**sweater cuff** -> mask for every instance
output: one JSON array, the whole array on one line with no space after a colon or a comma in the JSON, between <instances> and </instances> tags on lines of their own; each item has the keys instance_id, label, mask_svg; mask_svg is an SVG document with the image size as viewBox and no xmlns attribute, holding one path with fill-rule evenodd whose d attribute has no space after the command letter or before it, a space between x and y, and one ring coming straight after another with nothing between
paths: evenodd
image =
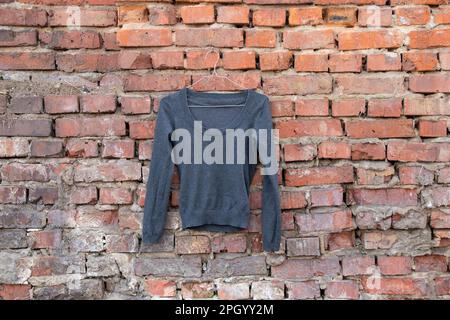
<instances>
[{"instance_id":1,"label":"sweater cuff","mask_svg":"<svg viewBox=\"0 0 450 320\"><path fill-rule=\"evenodd\" d=\"M142 240L143 244L155 244L159 242L160 235L158 234L143 234L143 236Z\"/></svg>"},{"instance_id":2,"label":"sweater cuff","mask_svg":"<svg viewBox=\"0 0 450 320\"><path fill-rule=\"evenodd\" d=\"M269 244L263 244L263 250L267 252L275 252L280 250L280 243L271 243Z\"/></svg>"}]
</instances>

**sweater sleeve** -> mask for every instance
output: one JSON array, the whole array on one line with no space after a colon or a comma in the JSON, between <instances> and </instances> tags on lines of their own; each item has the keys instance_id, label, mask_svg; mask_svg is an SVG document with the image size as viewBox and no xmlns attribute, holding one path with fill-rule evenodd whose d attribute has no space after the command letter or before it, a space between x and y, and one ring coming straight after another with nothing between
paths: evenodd
<instances>
[{"instance_id":1,"label":"sweater sleeve","mask_svg":"<svg viewBox=\"0 0 450 320\"><path fill-rule=\"evenodd\" d=\"M278 148L275 137L271 135L272 123L272 117L269 99L266 97L263 104L263 108L257 120L257 125L258 129L266 129L267 134L262 136L259 133L259 142L266 142L265 150L261 150L260 145L257 145L261 156L270 157L271 161L267 159L262 161L263 186L262 197L262 221L263 247L264 251L278 251L280 247L281 231L281 218L280 199L278 181L278 154L276 148ZM275 152L272 157L272 148Z\"/></svg>"},{"instance_id":2,"label":"sweater sleeve","mask_svg":"<svg viewBox=\"0 0 450 320\"><path fill-rule=\"evenodd\" d=\"M173 129L169 112L170 106L166 103L164 99L161 99L155 126L155 130L152 148L152 153L150 165L150 169L146 186L143 221L142 226L142 241L146 244L157 243L159 240L163 231L167 214L171 183L174 166L171 156L172 144L170 138L171 133Z\"/></svg>"}]
</instances>

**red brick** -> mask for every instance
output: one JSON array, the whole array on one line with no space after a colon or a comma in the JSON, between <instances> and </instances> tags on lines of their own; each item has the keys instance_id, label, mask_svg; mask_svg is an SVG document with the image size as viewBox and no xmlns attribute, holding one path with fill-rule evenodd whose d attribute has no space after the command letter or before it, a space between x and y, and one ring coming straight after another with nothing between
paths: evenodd
<instances>
[{"instance_id":1,"label":"red brick","mask_svg":"<svg viewBox=\"0 0 450 320\"><path fill-rule=\"evenodd\" d=\"M273 52L263 52L259 54L259 58L260 70L267 71L286 70L290 68L293 55L291 51L277 51Z\"/></svg>"},{"instance_id":2,"label":"red brick","mask_svg":"<svg viewBox=\"0 0 450 320\"><path fill-rule=\"evenodd\" d=\"M390 189L353 189L347 190L347 204L366 205L410 206L414 206L418 204L418 197L416 189L388 188Z\"/></svg>"},{"instance_id":3,"label":"red brick","mask_svg":"<svg viewBox=\"0 0 450 320\"><path fill-rule=\"evenodd\" d=\"M375 268L375 261L374 257L370 256L354 256L352 257L344 257L342 260L343 276L365 275L372 274Z\"/></svg>"},{"instance_id":4,"label":"red brick","mask_svg":"<svg viewBox=\"0 0 450 320\"><path fill-rule=\"evenodd\" d=\"M368 111L367 115L370 117L400 117L402 112L402 98L387 98L385 99L370 99L368 103Z\"/></svg>"},{"instance_id":5,"label":"red brick","mask_svg":"<svg viewBox=\"0 0 450 320\"><path fill-rule=\"evenodd\" d=\"M21 97L11 98L10 101L9 105L9 109L12 113L23 114L30 113L28 114L38 113L42 113L43 105L43 100L41 97L35 96L24 96L26 97Z\"/></svg>"},{"instance_id":6,"label":"red brick","mask_svg":"<svg viewBox=\"0 0 450 320\"><path fill-rule=\"evenodd\" d=\"M275 117L294 116L293 103L290 98L286 99L280 98L282 99L273 100L273 98L270 102L271 106L272 117Z\"/></svg>"},{"instance_id":7,"label":"red brick","mask_svg":"<svg viewBox=\"0 0 450 320\"><path fill-rule=\"evenodd\" d=\"M3 300L30 300L31 298L31 285L25 284L0 284L0 299Z\"/></svg>"},{"instance_id":8,"label":"red brick","mask_svg":"<svg viewBox=\"0 0 450 320\"><path fill-rule=\"evenodd\" d=\"M134 234L123 234L119 235L106 235L106 251L114 253L132 253L138 251L138 237Z\"/></svg>"},{"instance_id":9,"label":"red brick","mask_svg":"<svg viewBox=\"0 0 450 320\"><path fill-rule=\"evenodd\" d=\"M384 5L386 4L386 0L316 0L314 1L316 4L323 5L334 5L351 4L364 5L369 4L380 5Z\"/></svg>"},{"instance_id":10,"label":"red brick","mask_svg":"<svg viewBox=\"0 0 450 320\"><path fill-rule=\"evenodd\" d=\"M412 92L427 93L438 93L436 92L449 93L450 91L450 75L443 73L439 73L437 74L415 74L410 76L409 81L409 88Z\"/></svg>"},{"instance_id":11,"label":"red brick","mask_svg":"<svg viewBox=\"0 0 450 320\"><path fill-rule=\"evenodd\" d=\"M412 273L412 260L410 257L402 256L381 256L377 258L377 263L379 267L381 274L386 275L404 275Z\"/></svg>"},{"instance_id":12,"label":"red brick","mask_svg":"<svg viewBox=\"0 0 450 320\"><path fill-rule=\"evenodd\" d=\"M85 113L105 113L114 112L116 109L116 97L113 95L84 95L80 97L81 111Z\"/></svg>"},{"instance_id":13,"label":"red brick","mask_svg":"<svg viewBox=\"0 0 450 320\"><path fill-rule=\"evenodd\" d=\"M408 32L409 42L409 48L421 49L437 47L446 47L450 46L450 29L434 29L432 30L416 30Z\"/></svg>"},{"instance_id":14,"label":"red brick","mask_svg":"<svg viewBox=\"0 0 450 320\"><path fill-rule=\"evenodd\" d=\"M332 276L337 275L340 271L340 267L338 259L335 257L328 257L330 258L314 259L288 259L284 261L281 265L273 266L272 269L272 276L276 278L297 280L308 279L317 276Z\"/></svg>"},{"instance_id":15,"label":"red brick","mask_svg":"<svg viewBox=\"0 0 450 320\"><path fill-rule=\"evenodd\" d=\"M281 208L284 209L294 209L303 208L307 206L307 202L305 194L303 191L282 191L280 195L281 204Z\"/></svg>"},{"instance_id":16,"label":"red brick","mask_svg":"<svg viewBox=\"0 0 450 320\"><path fill-rule=\"evenodd\" d=\"M186 66L187 69L206 69L213 68L216 62L219 66L220 62L220 57L218 52L201 49L191 49L186 52L187 63Z\"/></svg>"},{"instance_id":17,"label":"red brick","mask_svg":"<svg viewBox=\"0 0 450 320\"><path fill-rule=\"evenodd\" d=\"M329 103L327 98L317 98L313 99L297 99L295 102L295 114L302 116L328 116Z\"/></svg>"},{"instance_id":18,"label":"red brick","mask_svg":"<svg viewBox=\"0 0 450 320\"><path fill-rule=\"evenodd\" d=\"M387 150L387 158L394 161L411 162L421 161L428 162L445 162L450 161L450 155L448 151L450 147L447 143L431 143L409 142L403 142L397 141L395 142L389 142Z\"/></svg>"},{"instance_id":19,"label":"red brick","mask_svg":"<svg viewBox=\"0 0 450 320\"><path fill-rule=\"evenodd\" d=\"M104 187L106 188L100 188L99 199L99 203L102 204L130 204L133 202L133 198L132 191L127 188L108 188Z\"/></svg>"},{"instance_id":20,"label":"red brick","mask_svg":"<svg viewBox=\"0 0 450 320\"><path fill-rule=\"evenodd\" d=\"M195 85L194 89L198 91L233 91L237 90L242 86L247 88L254 89L260 86L261 79L261 75L259 71L249 71L245 72L233 72L227 73L229 79L221 78L213 78L208 81L203 81ZM195 74L192 77L192 83L194 83L205 75ZM233 81L239 83L241 86L233 84Z\"/></svg>"},{"instance_id":21,"label":"red brick","mask_svg":"<svg viewBox=\"0 0 450 320\"><path fill-rule=\"evenodd\" d=\"M52 131L52 121L48 119L3 119L0 123L0 136L24 136L45 137L50 136Z\"/></svg>"},{"instance_id":22,"label":"red brick","mask_svg":"<svg viewBox=\"0 0 450 320\"><path fill-rule=\"evenodd\" d=\"M351 74L347 75L335 75L336 89L340 92L347 94L397 94L405 91L404 78L403 76L395 75L390 76L388 75L383 76L376 74L362 75Z\"/></svg>"},{"instance_id":23,"label":"red brick","mask_svg":"<svg viewBox=\"0 0 450 320\"><path fill-rule=\"evenodd\" d=\"M249 23L249 7L245 6L235 5L237 6L231 5L221 6L217 7L217 23L224 23L242 25Z\"/></svg>"},{"instance_id":24,"label":"red brick","mask_svg":"<svg viewBox=\"0 0 450 320\"><path fill-rule=\"evenodd\" d=\"M170 46L172 43L172 34L171 30L167 29L120 29L117 33L117 41L120 47L143 47L166 46Z\"/></svg>"},{"instance_id":25,"label":"red brick","mask_svg":"<svg viewBox=\"0 0 450 320\"><path fill-rule=\"evenodd\" d=\"M430 226L435 229L443 229L450 228L450 215L445 211L436 209L431 212Z\"/></svg>"},{"instance_id":26,"label":"red brick","mask_svg":"<svg viewBox=\"0 0 450 320\"><path fill-rule=\"evenodd\" d=\"M127 5L119 6L118 9L118 25L120 26L124 24L131 23L144 23L148 22L148 10L146 6L144 5L136 4L138 5Z\"/></svg>"},{"instance_id":27,"label":"red brick","mask_svg":"<svg viewBox=\"0 0 450 320\"><path fill-rule=\"evenodd\" d=\"M154 136L155 124L155 120L150 120L146 121L133 121L129 122L129 134L130 138L135 139L152 139Z\"/></svg>"},{"instance_id":28,"label":"red brick","mask_svg":"<svg viewBox=\"0 0 450 320\"><path fill-rule=\"evenodd\" d=\"M80 48L92 49L101 48L101 39L99 33L95 31L89 30L82 31L76 30L56 30L52 32L48 31L39 31L39 40L49 48L54 49L82 49Z\"/></svg>"},{"instance_id":29,"label":"red brick","mask_svg":"<svg viewBox=\"0 0 450 320\"><path fill-rule=\"evenodd\" d=\"M357 180L359 185L379 185L387 183L390 181L395 173L394 167L388 167L384 169L375 169L357 168Z\"/></svg>"},{"instance_id":30,"label":"red brick","mask_svg":"<svg viewBox=\"0 0 450 320\"><path fill-rule=\"evenodd\" d=\"M389 30L376 30L354 31L344 31L338 34L338 42L340 50L351 50L372 49L393 48L397 48L402 46L404 38L402 33L396 29L391 29Z\"/></svg>"},{"instance_id":31,"label":"red brick","mask_svg":"<svg viewBox=\"0 0 450 320\"><path fill-rule=\"evenodd\" d=\"M194 254L207 253L211 252L211 247L209 238L206 236L178 236L176 243L176 252L179 254Z\"/></svg>"},{"instance_id":32,"label":"red brick","mask_svg":"<svg viewBox=\"0 0 450 320\"><path fill-rule=\"evenodd\" d=\"M444 255L438 255L434 254L432 255L418 256L414 257L414 261L415 269L416 272L428 272L432 271L445 272L447 271L447 257Z\"/></svg>"},{"instance_id":33,"label":"red brick","mask_svg":"<svg viewBox=\"0 0 450 320\"><path fill-rule=\"evenodd\" d=\"M446 276L439 276L441 277L437 277L434 279L435 285L436 295L440 296L449 295L450 293L450 277Z\"/></svg>"},{"instance_id":34,"label":"red brick","mask_svg":"<svg viewBox=\"0 0 450 320\"><path fill-rule=\"evenodd\" d=\"M439 56L440 64L442 70L450 70L450 52L442 52L438 54L440 55ZM450 10L449 11L450 13Z\"/></svg>"},{"instance_id":35,"label":"red brick","mask_svg":"<svg viewBox=\"0 0 450 320\"><path fill-rule=\"evenodd\" d=\"M26 188L21 187L9 186L0 186L0 203L5 204L18 204L25 203L26 201Z\"/></svg>"},{"instance_id":36,"label":"red brick","mask_svg":"<svg viewBox=\"0 0 450 320\"><path fill-rule=\"evenodd\" d=\"M414 5L441 5L446 3L446 0L391 0L391 5L405 5L409 4Z\"/></svg>"},{"instance_id":37,"label":"red brick","mask_svg":"<svg viewBox=\"0 0 450 320\"><path fill-rule=\"evenodd\" d=\"M395 10L395 14L397 19L396 24L399 25L404 25L408 26L413 25L422 25L426 24L430 21L431 15L430 10L428 6L405 6L401 7L397 7Z\"/></svg>"},{"instance_id":38,"label":"red brick","mask_svg":"<svg viewBox=\"0 0 450 320\"><path fill-rule=\"evenodd\" d=\"M241 253L246 251L247 247L247 239L245 235L241 234L232 234L228 235L222 235L214 237L211 242L212 252L216 252Z\"/></svg>"},{"instance_id":39,"label":"red brick","mask_svg":"<svg viewBox=\"0 0 450 320\"><path fill-rule=\"evenodd\" d=\"M277 36L276 31L272 30L268 30L260 29L262 30L254 29L245 30L245 46L248 47L275 48L277 41Z\"/></svg>"},{"instance_id":40,"label":"red brick","mask_svg":"<svg viewBox=\"0 0 450 320\"><path fill-rule=\"evenodd\" d=\"M97 188L94 186L88 186L90 187L85 187L73 189L70 194L70 203L75 204L92 204L97 202Z\"/></svg>"},{"instance_id":41,"label":"red brick","mask_svg":"<svg viewBox=\"0 0 450 320\"><path fill-rule=\"evenodd\" d=\"M330 72L361 72L362 68L362 54L332 54L329 58L329 68Z\"/></svg>"},{"instance_id":42,"label":"red brick","mask_svg":"<svg viewBox=\"0 0 450 320\"><path fill-rule=\"evenodd\" d=\"M152 25L163 25L161 26L170 25L175 25L177 22L177 16L176 7L173 5L169 5L161 6L155 5L149 7L149 23Z\"/></svg>"},{"instance_id":43,"label":"red brick","mask_svg":"<svg viewBox=\"0 0 450 320\"><path fill-rule=\"evenodd\" d=\"M329 75L323 74L325 75L286 75L268 76L264 78L263 86L263 90L268 94L286 95L295 94L301 95L308 94L331 93L332 89L332 79Z\"/></svg>"},{"instance_id":44,"label":"red brick","mask_svg":"<svg viewBox=\"0 0 450 320\"><path fill-rule=\"evenodd\" d=\"M62 141L40 140L33 140L31 144L31 156L36 157L53 157L60 156L63 154L61 154L63 150L63 145Z\"/></svg>"},{"instance_id":45,"label":"red brick","mask_svg":"<svg viewBox=\"0 0 450 320\"><path fill-rule=\"evenodd\" d=\"M0 69L7 70L55 70L55 56L53 52L44 52L35 51L31 52L0 52Z\"/></svg>"},{"instance_id":46,"label":"red brick","mask_svg":"<svg viewBox=\"0 0 450 320\"><path fill-rule=\"evenodd\" d=\"M122 96L120 98L121 112L124 114L146 114L150 113L151 105L151 100L149 96Z\"/></svg>"},{"instance_id":47,"label":"red brick","mask_svg":"<svg viewBox=\"0 0 450 320\"><path fill-rule=\"evenodd\" d=\"M132 74L126 75L124 79L124 91L168 91L177 90L182 88L189 84L190 80L190 76L182 74L174 74L166 75L153 73L143 74L144 75Z\"/></svg>"},{"instance_id":48,"label":"red brick","mask_svg":"<svg viewBox=\"0 0 450 320\"><path fill-rule=\"evenodd\" d=\"M367 71L398 71L402 69L401 56L396 53L385 53L383 54L369 54L367 57Z\"/></svg>"},{"instance_id":49,"label":"red brick","mask_svg":"<svg viewBox=\"0 0 450 320\"><path fill-rule=\"evenodd\" d=\"M334 37L334 33L332 29L323 29L319 30L289 30L283 32L283 47L289 49L329 49L335 47Z\"/></svg>"},{"instance_id":50,"label":"red brick","mask_svg":"<svg viewBox=\"0 0 450 320\"><path fill-rule=\"evenodd\" d=\"M316 6L309 7L293 7L288 9L289 15L289 26L306 25L318 25L323 23L323 18L322 7Z\"/></svg>"},{"instance_id":51,"label":"red brick","mask_svg":"<svg viewBox=\"0 0 450 320\"><path fill-rule=\"evenodd\" d=\"M120 69L119 62L119 54L115 53L108 54L94 53L80 53L76 54L69 53L65 53L61 54L58 54L56 58L57 69L67 72L98 72L115 71Z\"/></svg>"},{"instance_id":52,"label":"red brick","mask_svg":"<svg viewBox=\"0 0 450 320\"><path fill-rule=\"evenodd\" d=\"M369 6L365 7L360 7L358 10L358 25L366 27L386 27L392 25L392 9L389 7L384 7Z\"/></svg>"},{"instance_id":53,"label":"red brick","mask_svg":"<svg viewBox=\"0 0 450 320\"><path fill-rule=\"evenodd\" d=\"M62 232L58 228L54 230L50 230L36 231L29 233L30 246L34 249L54 249L59 248L62 244Z\"/></svg>"},{"instance_id":54,"label":"red brick","mask_svg":"<svg viewBox=\"0 0 450 320\"><path fill-rule=\"evenodd\" d=\"M358 283L353 280L336 280L328 283L325 292L326 297L333 299L359 299L359 290Z\"/></svg>"},{"instance_id":55,"label":"red brick","mask_svg":"<svg viewBox=\"0 0 450 320\"><path fill-rule=\"evenodd\" d=\"M329 7L325 9L325 22L328 24L342 26L355 26L357 19L357 7Z\"/></svg>"},{"instance_id":56,"label":"red brick","mask_svg":"<svg viewBox=\"0 0 450 320\"><path fill-rule=\"evenodd\" d=\"M294 65L295 71L300 72L328 72L328 56L324 54L299 54L295 56L295 61Z\"/></svg>"},{"instance_id":57,"label":"red brick","mask_svg":"<svg viewBox=\"0 0 450 320\"><path fill-rule=\"evenodd\" d=\"M214 5L195 5L193 6L182 6L180 10L180 14L183 24L203 24L214 23Z\"/></svg>"},{"instance_id":58,"label":"red brick","mask_svg":"<svg viewBox=\"0 0 450 320\"><path fill-rule=\"evenodd\" d=\"M446 167L441 169L438 171L438 183L450 183L450 167Z\"/></svg>"},{"instance_id":59,"label":"red brick","mask_svg":"<svg viewBox=\"0 0 450 320\"><path fill-rule=\"evenodd\" d=\"M97 142L92 140L71 139L67 142L66 146L67 154L68 157L78 157L87 158L94 157L98 156L98 147Z\"/></svg>"},{"instance_id":60,"label":"red brick","mask_svg":"<svg viewBox=\"0 0 450 320\"><path fill-rule=\"evenodd\" d=\"M256 53L253 51L227 51L223 53L223 68L226 69L235 70L244 69L242 70L249 69L256 69Z\"/></svg>"},{"instance_id":61,"label":"red brick","mask_svg":"<svg viewBox=\"0 0 450 320\"><path fill-rule=\"evenodd\" d=\"M78 99L77 95L52 95L48 96L44 97L45 112L50 114L65 113L74 113L79 112Z\"/></svg>"},{"instance_id":62,"label":"red brick","mask_svg":"<svg viewBox=\"0 0 450 320\"><path fill-rule=\"evenodd\" d=\"M347 99L333 100L332 105L332 114L334 117L351 116L358 116L365 113L365 99L353 99L349 98Z\"/></svg>"},{"instance_id":63,"label":"red brick","mask_svg":"<svg viewBox=\"0 0 450 320\"><path fill-rule=\"evenodd\" d=\"M413 121L405 119L394 120L388 119L390 120L364 120L350 121L345 123L345 129L348 136L354 138L394 138L411 137L415 136Z\"/></svg>"},{"instance_id":64,"label":"red brick","mask_svg":"<svg viewBox=\"0 0 450 320\"><path fill-rule=\"evenodd\" d=\"M284 146L284 158L286 162L297 161L309 161L315 158L317 152L316 151L316 146L314 145L308 145L292 144L288 144Z\"/></svg>"},{"instance_id":65,"label":"red brick","mask_svg":"<svg viewBox=\"0 0 450 320\"><path fill-rule=\"evenodd\" d=\"M252 20L254 25L256 26L279 27L284 26L286 21L286 10L282 8L263 8L261 9L257 9L253 11Z\"/></svg>"},{"instance_id":66,"label":"red brick","mask_svg":"<svg viewBox=\"0 0 450 320\"><path fill-rule=\"evenodd\" d=\"M250 295L250 288L249 283L230 283L222 282L217 284L217 292L219 299L228 300L232 300L249 299Z\"/></svg>"},{"instance_id":67,"label":"red brick","mask_svg":"<svg viewBox=\"0 0 450 320\"><path fill-rule=\"evenodd\" d=\"M450 99L441 98L437 98L407 97L404 101L404 113L409 116L414 115L422 115L426 116L437 115L450 115Z\"/></svg>"},{"instance_id":68,"label":"red brick","mask_svg":"<svg viewBox=\"0 0 450 320\"><path fill-rule=\"evenodd\" d=\"M282 138L296 137L309 136L340 136L343 134L341 124L338 119L331 119L321 120L310 119L306 120L293 120L281 121L276 123L276 128L279 129L279 137Z\"/></svg>"},{"instance_id":69,"label":"red brick","mask_svg":"<svg viewBox=\"0 0 450 320\"><path fill-rule=\"evenodd\" d=\"M354 231L347 231L345 232L335 233L329 234L326 238L326 245L327 249L331 251L345 249L349 249L354 247L356 243Z\"/></svg>"},{"instance_id":70,"label":"red brick","mask_svg":"<svg viewBox=\"0 0 450 320\"><path fill-rule=\"evenodd\" d=\"M433 183L434 177L434 172L423 167L415 166L416 167L408 166L403 166L398 169L400 182L401 184L410 185L428 185Z\"/></svg>"},{"instance_id":71,"label":"red brick","mask_svg":"<svg viewBox=\"0 0 450 320\"><path fill-rule=\"evenodd\" d=\"M75 7L66 7L64 8L53 8L49 10L48 22L49 26L55 27L56 26L67 26L84 27L88 26L95 27L107 27L116 25L116 10L89 8L82 8L76 7L76 9L72 9Z\"/></svg>"},{"instance_id":72,"label":"red brick","mask_svg":"<svg viewBox=\"0 0 450 320\"><path fill-rule=\"evenodd\" d=\"M351 183L354 181L353 176L353 168L350 166L344 166L340 167L325 167L303 168L294 169L294 168L287 169L285 176L287 186L296 186L311 185L330 184Z\"/></svg>"},{"instance_id":73,"label":"red brick","mask_svg":"<svg viewBox=\"0 0 450 320\"><path fill-rule=\"evenodd\" d=\"M58 199L58 188L56 187L33 187L29 189L29 193L28 200L30 202L35 202L45 204L55 204Z\"/></svg>"},{"instance_id":74,"label":"red brick","mask_svg":"<svg viewBox=\"0 0 450 320\"><path fill-rule=\"evenodd\" d=\"M158 69L162 70L167 69L184 69L184 52L180 50L175 51L174 49L169 51L154 51L150 53L152 65L153 69Z\"/></svg>"},{"instance_id":75,"label":"red brick","mask_svg":"<svg viewBox=\"0 0 450 320\"><path fill-rule=\"evenodd\" d=\"M450 204L450 189L447 187L441 186L443 187L436 187L428 189L425 193L427 198L427 205L439 207L440 206L449 206Z\"/></svg>"},{"instance_id":76,"label":"red brick","mask_svg":"<svg viewBox=\"0 0 450 320\"><path fill-rule=\"evenodd\" d=\"M118 69L124 69L128 70L137 69L147 69L152 67L152 61L150 57L150 54L143 52L127 50L125 51L121 51L117 56L117 65Z\"/></svg>"},{"instance_id":77,"label":"red brick","mask_svg":"<svg viewBox=\"0 0 450 320\"><path fill-rule=\"evenodd\" d=\"M418 296L422 296L426 295L427 286L424 279L406 278L380 278L375 281L369 277L364 277L361 282L363 287L364 291L370 294L395 295Z\"/></svg>"},{"instance_id":78,"label":"red brick","mask_svg":"<svg viewBox=\"0 0 450 320\"><path fill-rule=\"evenodd\" d=\"M175 44L178 46L201 47L213 46L216 47L243 47L243 30L238 28L187 28L183 29L175 29Z\"/></svg>"},{"instance_id":79,"label":"red brick","mask_svg":"<svg viewBox=\"0 0 450 320\"><path fill-rule=\"evenodd\" d=\"M176 293L176 284L174 281L168 280L150 278L145 280L145 287L146 291L150 296L163 297L175 297Z\"/></svg>"},{"instance_id":80,"label":"red brick","mask_svg":"<svg viewBox=\"0 0 450 320\"><path fill-rule=\"evenodd\" d=\"M343 189L340 187L336 188L316 189L311 190L310 194L311 207L328 206L339 206L343 204Z\"/></svg>"},{"instance_id":81,"label":"red brick","mask_svg":"<svg viewBox=\"0 0 450 320\"><path fill-rule=\"evenodd\" d=\"M47 25L47 15L46 11L41 9L35 8L26 8L22 7L18 8L14 8L2 7L0 10L0 25L7 26L39 26L41 27Z\"/></svg>"},{"instance_id":82,"label":"red brick","mask_svg":"<svg viewBox=\"0 0 450 320\"><path fill-rule=\"evenodd\" d=\"M32 30L24 31L2 30L0 30L0 45L3 47L10 47L29 46L33 46L37 45L37 36L36 31Z\"/></svg>"},{"instance_id":83,"label":"red brick","mask_svg":"<svg viewBox=\"0 0 450 320\"><path fill-rule=\"evenodd\" d=\"M291 299L314 299L320 297L320 290L319 283L316 281L310 280L312 281L289 282L286 283L288 298Z\"/></svg>"},{"instance_id":84,"label":"red brick","mask_svg":"<svg viewBox=\"0 0 450 320\"><path fill-rule=\"evenodd\" d=\"M403 58L403 70L410 71L430 71L437 70L438 66L438 59L437 54L433 53L425 52L407 52L402 54Z\"/></svg>"},{"instance_id":85,"label":"red brick","mask_svg":"<svg viewBox=\"0 0 450 320\"><path fill-rule=\"evenodd\" d=\"M200 282L189 281L181 283L181 294L184 299L203 299L212 298L214 295L214 286L213 282L206 281Z\"/></svg>"},{"instance_id":86,"label":"red brick","mask_svg":"<svg viewBox=\"0 0 450 320\"><path fill-rule=\"evenodd\" d=\"M307 214L303 213L297 214L295 216L295 221L301 233L320 232L324 231L327 232L338 232L350 230L354 229L355 227L352 217L352 212L349 210L345 210L335 211L329 212L329 210L325 212L320 212Z\"/></svg>"},{"instance_id":87,"label":"red brick","mask_svg":"<svg viewBox=\"0 0 450 320\"><path fill-rule=\"evenodd\" d=\"M42 164L10 162L3 165L0 170L2 178L2 181L7 181L11 182L16 181L31 181L46 182L50 181L50 168L47 164ZM19 194L21 189L19 189Z\"/></svg>"},{"instance_id":88,"label":"red brick","mask_svg":"<svg viewBox=\"0 0 450 320\"><path fill-rule=\"evenodd\" d=\"M351 149L350 145L345 142L344 142L323 141L325 142L320 143L318 147L318 154L319 158L336 159L349 159L351 155Z\"/></svg>"},{"instance_id":89,"label":"red brick","mask_svg":"<svg viewBox=\"0 0 450 320\"><path fill-rule=\"evenodd\" d=\"M0 156L1 158L8 157L24 157L28 155L29 151L29 143L27 139L25 138L6 138L2 137L1 139L0 137Z\"/></svg>"},{"instance_id":90,"label":"red brick","mask_svg":"<svg viewBox=\"0 0 450 320\"><path fill-rule=\"evenodd\" d=\"M286 240L286 247L288 256L320 256L320 242L318 237L310 237L306 238L290 238Z\"/></svg>"},{"instance_id":91,"label":"red brick","mask_svg":"<svg viewBox=\"0 0 450 320\"><path fill-rule=\"evenodd\" d=\"M438 25L443 24L450 24L450 7L440 7L433 10L434 22L434 23Z\"/></svg>"},{"instance_id":92,"label":"red brick","mask_svg":"<svg viewBox=\"0 0 450 320\"><path fill-rule=\"evenodd\" d=\"M106 136L115 135L120 136L125 135L125 123L123 118L118 118L109 116L104 118L103 117L89 118L85 117L71 118L59 118L55 120L55 136L60 137L71 137L94 136Z\"/></svg>"},{"instance_id":93,"label":"red brick","mask_svg":"<svg viewBox=\"0 0 450 320\"><path fill-rule=\"evenodd\" d=\"M447 120L439 120L435 121L431 120L420 120L419 123L419 135L422 137L443 137L447 136Z\"/></svg>"}]
</instances>

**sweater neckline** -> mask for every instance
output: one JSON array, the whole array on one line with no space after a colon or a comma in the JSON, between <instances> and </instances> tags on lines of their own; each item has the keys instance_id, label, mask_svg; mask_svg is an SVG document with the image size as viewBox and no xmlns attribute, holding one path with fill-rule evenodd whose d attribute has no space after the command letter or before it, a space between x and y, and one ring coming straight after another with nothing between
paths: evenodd
<instances>
[{"instance_id":1,"label":"sweater neckline","mask_svg":"<svg viewBox=\"0 0 450 320\"><path fill-rule=\"evenodd\" d=\"M188 96L193 94L198 96L202 96L214 98L229 97L241 95L245 95L245 100L244 105L239 112L235 115L231 121L221 128L205 126L202 121L202 127L204 130L213 129L217 129L224 133L226 129L234 129L240 124L247 109L249 104L250 96L252 90L248 89L240 90L235 92L227 93L211 92L195 91L186 87L183 87L182 92L183 108L193 125L195 121L199 121L194 116L189 108L188 103ZM214 105L210 106L214 108Z\"/></svg>"}]
</instances>

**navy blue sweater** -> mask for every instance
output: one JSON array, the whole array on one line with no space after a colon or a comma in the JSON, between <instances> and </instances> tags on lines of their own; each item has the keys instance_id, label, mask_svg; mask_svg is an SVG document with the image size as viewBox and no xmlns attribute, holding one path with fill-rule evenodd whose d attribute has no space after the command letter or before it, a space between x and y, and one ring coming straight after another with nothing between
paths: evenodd
<instances>
[{"instance_id":1,"label":"navy blue sweater","mask_svg":"<svg viewBox=\"0 0 450 320\"><path fill-rule=\"evenodd\" d=\"M258 167L250 155L251 147L250 138L245 141L244 155L242 149L237 150L239 144L234 142L234 147L227 149L226 144L231 142L226 137L226 129L263 129L272 130L272 121L270 105L268 97L251 89L229 93L193 91L187 87L167 95L161 99L157 116L150 168L146 191L142 229L143 244L158 243L164 228L169 199L172 173L176 164L180 178L179 209L183 229L204 230L222 232L234 232L248 228L250 209L249 200L250 184ZM263 186L262 195L262 210L261 219L263 238L263 250L268 251L278 251L280 246L281 220L277 170L273 173L262 175ZM217 161L206 163L202 158L200 163L194 158L202 155L213 140L217 146L223 145L223 155L216 151L211 153ZM185 150L172 153L173 148L185 140L179 136L177 141L172 134L175 129L184 129L183 134L189 133L193 139L184 141L184 146L191 146L191 154ZM258 135L258 141L264 138L268 144L266 152L270 152L270 147L278 147L268 131L267 137ZM202 134L201 140L196 140L194 136L195 129ZM191 159L190 163L180 163L180 159ZM187 106L201 105L209 107L194 108ZM241 106L223 108L229 104ZM218 139L216 134L221 134L224 139ZM244 156L244 160L238 161L239 155ZM207 138L209 133L214 133L213 137ZM227 154L227 150L233 150L233 154ZM267 163L261 167L268 167Z\"/></svg>"}]
</instances>

